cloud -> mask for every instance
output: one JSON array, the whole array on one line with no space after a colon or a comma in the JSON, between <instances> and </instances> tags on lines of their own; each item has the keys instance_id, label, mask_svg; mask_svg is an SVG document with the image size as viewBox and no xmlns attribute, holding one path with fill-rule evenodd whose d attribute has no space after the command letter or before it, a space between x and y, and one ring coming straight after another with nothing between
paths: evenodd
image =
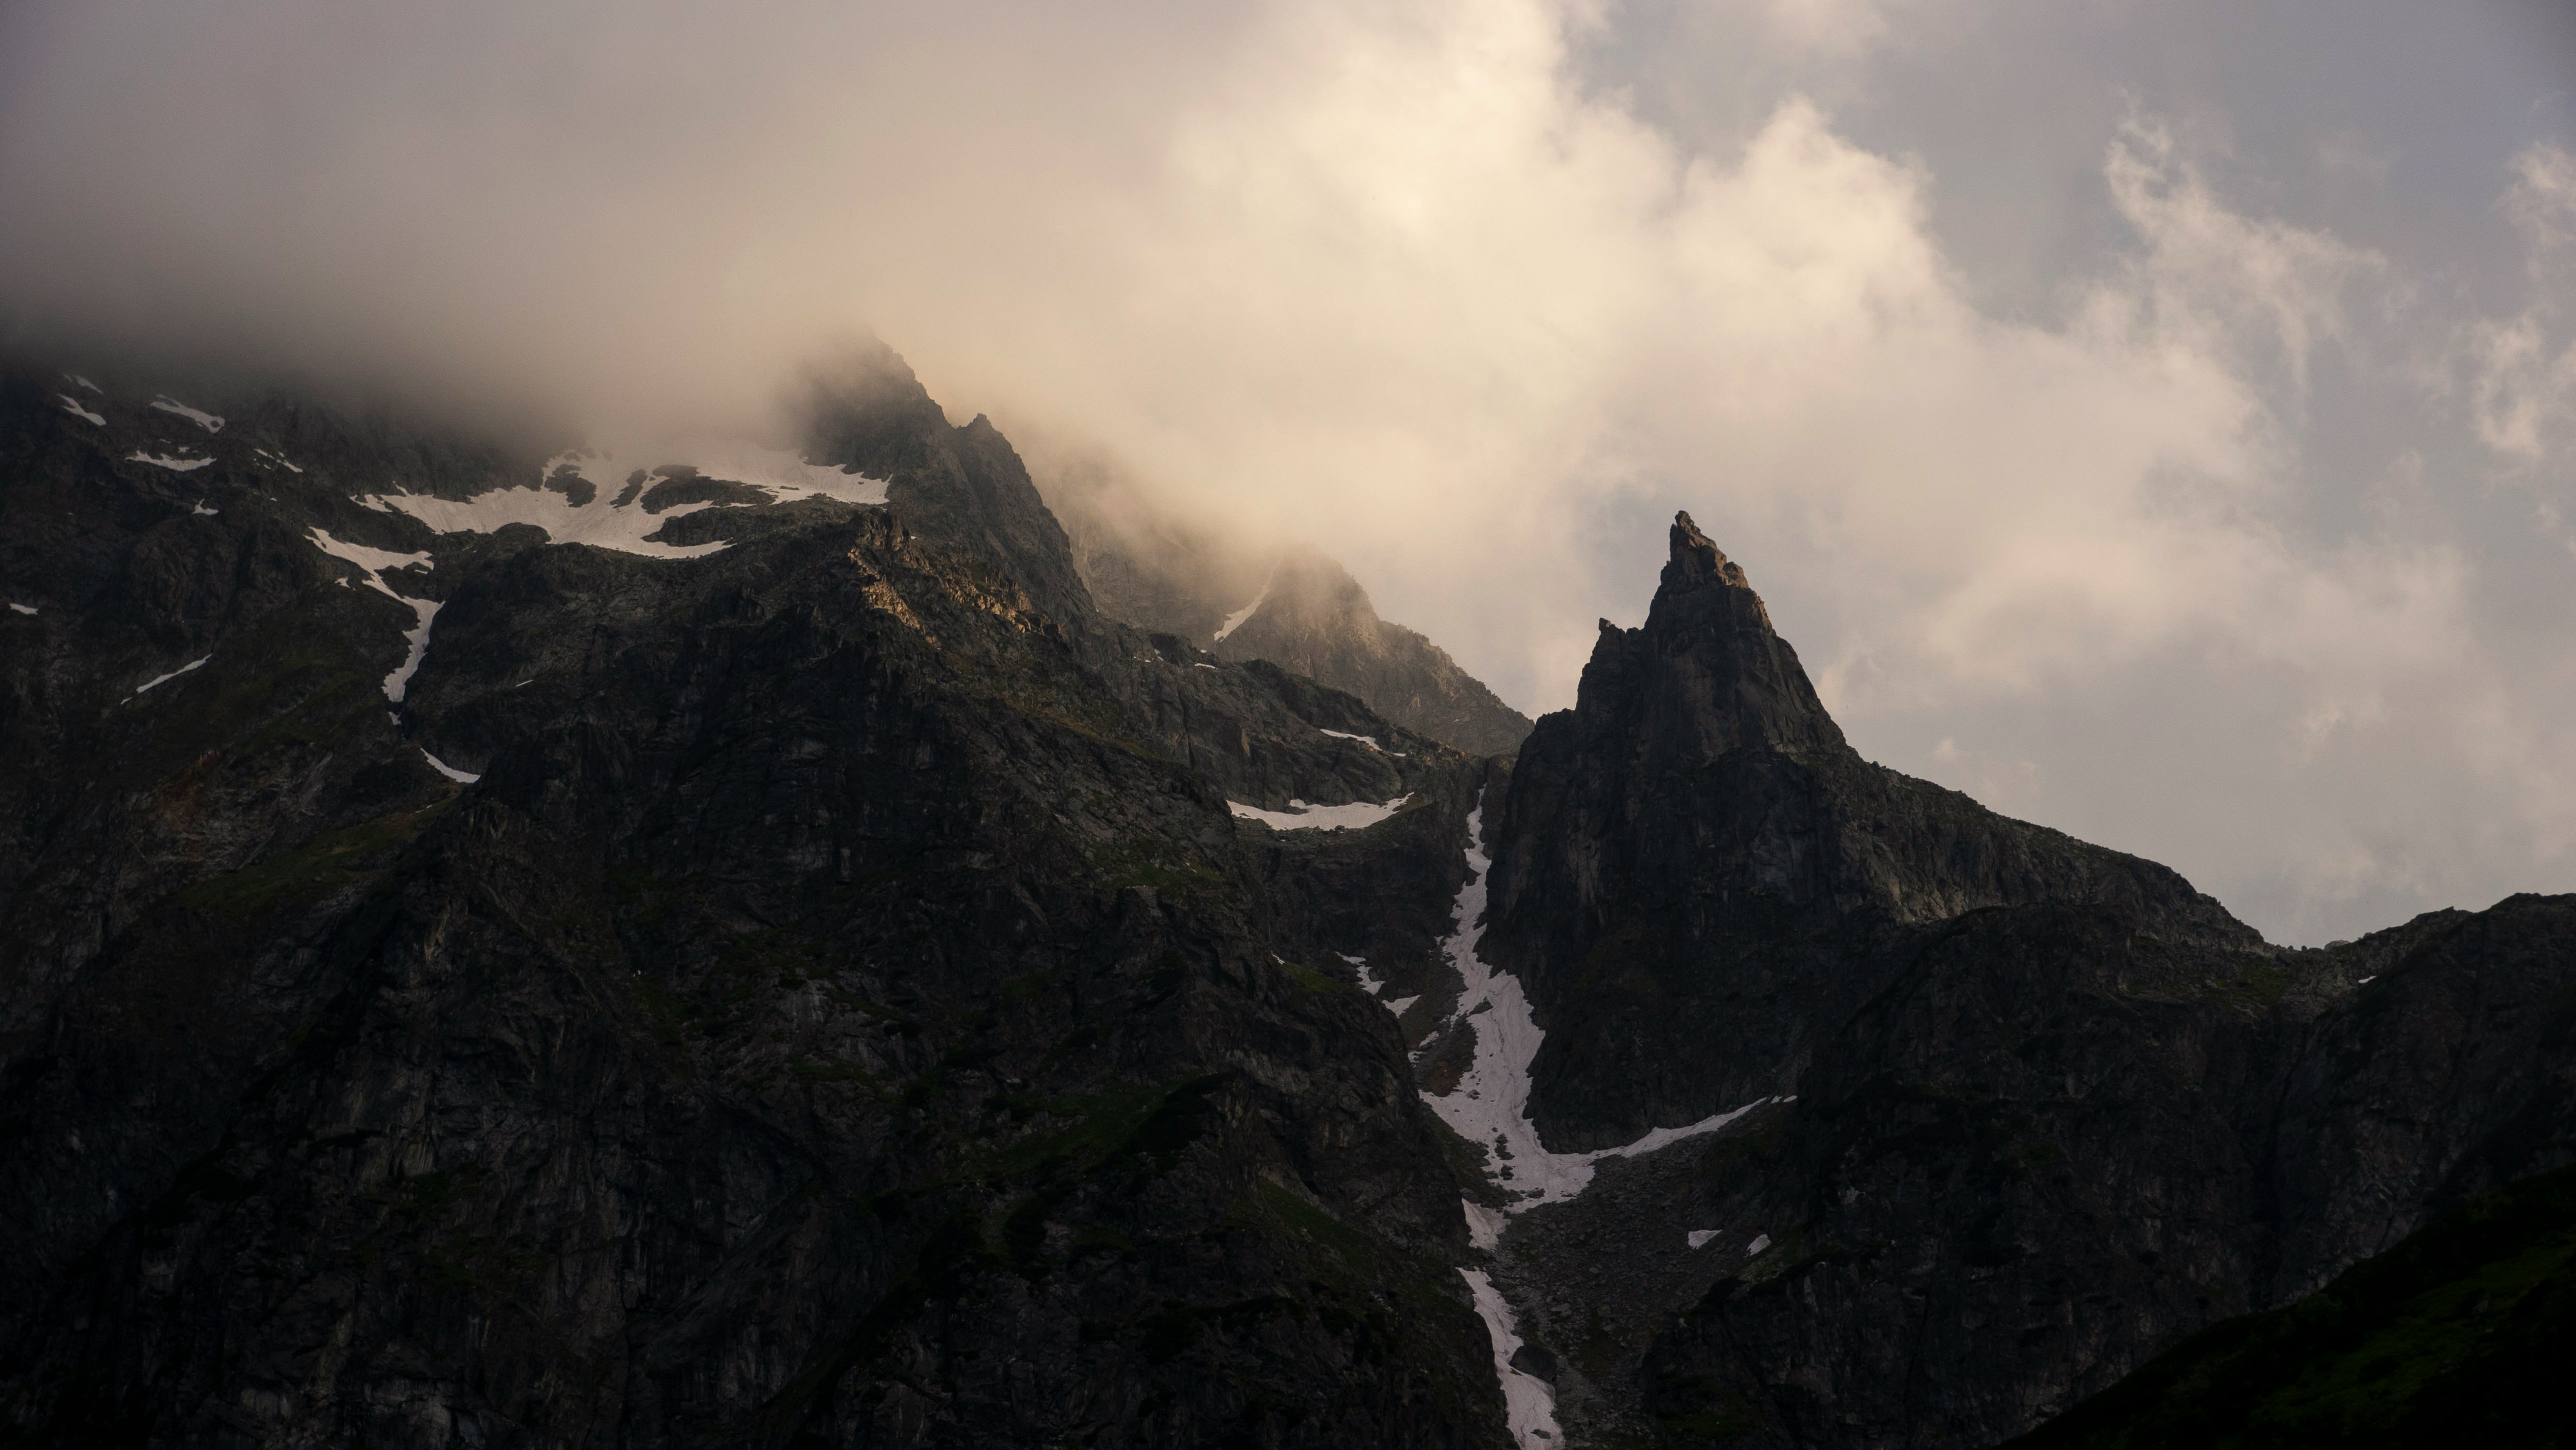
<instances>
[{"instance_id":1,"label":"cloud","mask_svg":"<svg viewBox=\"0 0 2576 1450\"><path fill-rule=\"evenodd\" d=\"M614 421L747 416L806 358L865 326L901 349L952 411L990 411L1041 466L1098 462L1245 529L1310 536L1351 565L1389 617L1425 630L1524 708L1564 704L1600 616L1641 613L1670 508L1690 507L1752 571L1857 735L1896 762L1999 793L1999 804L2213 870L2300 931L2339 901L2409 902L2482 863L2565 850L2555 683L2516 682L2482 650L2476 557L2431 507L2422 461L2385 479L2391 511L2320 531L2300 435L2319 359L2341 357L2407 287L2387 257L2230 200L2227 167L2143 104L2107 139L2094 185L2120 231L2041 316L1990 316L1937 238L1937 179L1922 161L1859 145L1812 88L1766 93L1724 149L1698 149L1577 69L1574 50L1618 13L1558 2L886 7L794 0L747 10L641 0L355 9L305 0L184 6L93 0L11 10L0 42L0 299L21 313L110 330L234 343ZM2471 399L2486 446L2522 458L2554 448L2576 385L2563 312L2539 310L2476 333ZM1761 0L1736 17L1810 59L1775 74L1820 77L1949 8L1855 0ZM2571 235L2567 153L2529 152L2510 206L2539 258ZM2425 818L2502 834L2426 845Z\"/></svg>"},{"instance_id":2,"label":"cloud","mask_svg":"<svg viewBox=\"0 0 2576 1450\"><path fill-rule=\"evenodd\" d=\"M2479 437L2491 450L2529 468L2556 457L2566 446L2571 425L2576 425L2576 329L2569 314L2576 305L2576 153L2546 143L2526 149L2514 159L2514 180L2501 205L2525 241L2532 297L2524 312L2503 321L2480 319L2468 332L2472 416Z\"/></svg>"}]
</instances>

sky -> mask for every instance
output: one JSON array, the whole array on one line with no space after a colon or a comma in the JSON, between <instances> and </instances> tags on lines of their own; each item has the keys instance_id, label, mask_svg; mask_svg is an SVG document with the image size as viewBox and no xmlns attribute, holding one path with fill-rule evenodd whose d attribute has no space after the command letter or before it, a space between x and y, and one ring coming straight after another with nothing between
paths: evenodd
<instances>
[{"instance_id":1,"label":"sky","mask_svg":"<svg viewBox=\"0 0 2576 1450\"><path fill-rule=\"evenodd\" d=\"M2017 815L2172 864L2277 940L2318 943L2515 892L2576 885L2576 8L2534 1L1522 0L1053 5L464 0L442 5L16 0L0 16L0 301L17 325L232 351L620 429L754 418L804 363L863 330L897 347L956 418L989 412L1039 469L1104 458L1175 508L1323 546L1353 570L1387 616L1425 631L1523 710L1564 708L1600 618L1641 620L1676 507L1743 563L1859 749Z\"/></svg>"}]
</instances>

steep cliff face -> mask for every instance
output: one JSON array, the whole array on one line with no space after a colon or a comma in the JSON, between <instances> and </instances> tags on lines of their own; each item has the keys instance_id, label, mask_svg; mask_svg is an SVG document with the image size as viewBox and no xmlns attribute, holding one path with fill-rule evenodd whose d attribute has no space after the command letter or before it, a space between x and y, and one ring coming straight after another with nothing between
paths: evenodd
<instances>
[{"instance_id":1,"label":"steep cliff face","mask_svg":"<svg viewBox=\"0 0 2576 1450\"><path fill-rule=\"evenodd\" d=\"M1337 918L1264 889L1293 838L1230 808L1400 802L1389 824L1451 854L1468 761L1303 681L1174 652L1091 615L1007 446L915 407L841 421L842 456L891 473L892 507L773 496L705 472L671 475L700 506L621 548L555 544L526 522L437 533L435 501L606 511L647 507L650 489L295 405L187 392L193 423L113 378L95 390L21 366L0 387L0 547L15 608L0 618L13 768L1 932L0 1413L17 1443L966 1445L1060 1443L1492 1446L1503 1438L1488 1342L1454 1266L1466 1251L1456 1192L1387 1015L1333 972L1289 958L1303 941L1390 952L1375 918Z\"/></svg>"},{"instance_id":2,"label":"steep cliff face","mask_svg":"<svg viewBox=\"0 0 2576 1450\"><path fill-rule=\"evenodd\" d=\"M1963 795L1864 762L1846 743L1742 573L1682 515L1671 529L1671 556L1642 629L1603 627L1573 710L1543 718L1522 750L1497 822L1490 954L1523 978L1548 1038L1537 1063L1536 1118L1552 1140L1576 1149L1604 1146L1794 1088L1826 1030L1880 990L1878 943L1903 927L1991 905L2060 901L2114 904L2160 937L2252 948L2257 937L2168 869L1989 812Z\"/></svg>"},{"instance_id":3,"label":"steep cliff face","mask_svg":"<svg viewBox=\"0 0 2576 1450\"><path fill-rule=\"evenodd\" d=\"M2237 960L2146 936L2115 909L2042 906L1974 913L1923 935L1885 992L1822 1053L1768 1142L1701 1168L1696 1211L1731 1239L1721 1279L1659 1334L1645 1364L1648 1400L1680 1443L1984 1445L2013 1435L2110 1385L2161 1349L2219 1318L2288 1303L2472 1195L2576 1157L2576 1050L2567 1003L2576 984L2576 898L2516 897L2487 912L2417 925L2388 971L2365 976L2342 952Z\"/></svg>"},{"instance_id":4,"label":"steep cliff face","mask_svg":"<svg viewBox=\"0 0 2576 1450\"><path fill-rule=\"evenodd\" d=\"M2516 898L2481 914L2443 913L2329 952L2273 949L2168 870L1990 814L1956 794L1867 765L1841 739L1740 573L1683 517L1646 627L1604 632L1574 711L1542 719L1516 765L1497 839L1488 955L1519 973L1546 1038L1532 1063L1534 1118L1553 1144L1584 1149L1774 1098L1725 1128L1610 1172L1582 1200L1530 1208L1502 1238L1499 1275L1555 1366L1573 1445L1651 1434L1670 1444L1984 1446L2029 1429L2215 1319L2292 1301L2456 1203L2576 1156L2576 898Z\"/></svg>"}]
</instances>

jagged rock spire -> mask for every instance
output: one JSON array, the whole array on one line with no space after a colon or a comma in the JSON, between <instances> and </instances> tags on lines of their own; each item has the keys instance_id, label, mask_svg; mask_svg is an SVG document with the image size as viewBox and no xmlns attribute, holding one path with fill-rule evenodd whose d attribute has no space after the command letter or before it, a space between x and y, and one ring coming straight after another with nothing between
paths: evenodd
<instances>
[{"instance_id":1,"label":"jagged rock spire","mask_svg":"<svg viewBox=\"0 0 2576 1450\"><path fill-rule=\"evenodd\" d=\"M1647 726L1660 745L1704 761L1741 747L1806 751L1845 749L1842 734L1823 708L1793 650L1774 630L1765 607L1742 571L1681 511L1670 530L1670 555L1644 627L1623 631L1605 622L1581 684L1578 710L1587 715L1612 714Z\"/></svg>"},{"instance_id":2,"label":"jagged rock spire","mask_svg":"<svg viewBox=\"0 0 2576 1450\"><path fill-rule=\"evenodd\" d=\"M1688 587L1694 583L1714 582L1741 588L1749 587L1743 571L1700 531L1687 511L1678 511L1670 532L1670 559L1663 576L1663 588Z\"/></svg>"}]
</instances>

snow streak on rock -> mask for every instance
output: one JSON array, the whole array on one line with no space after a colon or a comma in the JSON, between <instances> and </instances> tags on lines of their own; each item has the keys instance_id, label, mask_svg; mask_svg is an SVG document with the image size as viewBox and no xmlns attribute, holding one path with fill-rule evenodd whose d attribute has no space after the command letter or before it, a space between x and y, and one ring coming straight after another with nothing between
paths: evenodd
<instances>
[{"instance_id":1,"label":"snow streak on rock","mask_svg":"<svg viewBox=\"0 0 2576 1450\"><path fill-rule=\"evenodd\" d=\"M210 655L186 664L175 670L156 677L138 686L128 700L133 699L179 676L199 669L211 659Z\"/></svg>"},{"instance_id":2,"label":"snow streak on rock","mask_svg":"<svg viewBox=\"0 0 2576 1450\"><path fill-rule=\"evenodd\" d=\"M129 461L136 461L179 472L191 471L206 466L214 461L211 457L193 458L148 454L139 450L129 455Z\"/></svg>"},{"instance_id":3,"label":"snow streak on rock","mask_svg":"<svg viewBox=\"0 0 2576 1450\"><path fill-rule=\"evenodd\" d=\"M1361 735L1319 728L1319 732L1329 737L1355 741L1372 751L1402 759L1407 753L1386 751L1373 736Z\"/></svg>"},{"instance_id":4,"label":"snow streak on rock","mask_svg":"<svg viewBox=\"0 0 2576 1450\"><path fill-rule=\"evenodd\" d=\"M1387 819L1412 798L1409 794L1384 803L1355 803L1338 806L1309 806L1301 800L1292 798L1287 811L1272 811L1228 800L1230 811L1238 819L1260 821L1276 830L1321 829L1331 830L1362 829Z\"/></svg>"},{"instance_id":5,"label":"snow streak on rock","mask_svg":"<svg viewBox=\"0 0 2576 1450\"><path fill-rule=\"evenodd\" d=\"M399 704L405 697L409 680L423 661L434 617L443 602L408 597L392 589L381 575L386 568L432 568L431 556L425 552L405 553L378 549L338 539L317 525L308 529L312 541L326 553L357 565L364 573L367 584L410 607L415 612L416 626L402 634L408 645L406 659L384 679L382 687L389 701Z\"/></svg>"},{"instance_id":6,"label":"snow streak on rock","mask_svg":"<svg viewBox=\"0 0 2576 1450\"><path fill-rule=\"evenodd\" d=\"M1562 1442L1555 1419L1553 1390L1547 1383L1512 1366L1511 1358L1523 1346L1508 1305L1483 1270L1460 1269L1460 1273L1470 1286L1478 1313L1484 1319L1492 1344L1497 1374L1504 1392L1510 1433L1523 1450L1551 1450Z\"/></svg>"},{"instance_id":7,"label":"snow streak on rock","mask_svg":"<svg viewBox=\"0 0 2576 1450\"><path fill-rule=\"evenodd\" d=\"M1415 1002L1419 1000L1419 995L1396 998L1387 998L1380 996L1387 984L1374 976L1362 957L1348 954L1337 954L1354 968L1361 986L1368 995L1377 1000L1393 1014L1399 1017Z\"/></svg>"},{"instance_id":8,"label":"snow streak on rock","mask_svg":"<svg viewBox=\"0 0 2576 1450\"><path fill-rule=\"evenodd\" d=\"M388 700L398 704L405 698L409 681L423 662L435 615L443 605L442 601L406 599L402 600L416 612L416 628L403 632L408 648L405 660L384 679L382 687Z\"/></svg>"},{"instance_id":9,"label":"snow streak on rock","mask_svg":"<svg viewBox=\"0 0 2576 1450\"><path fill-rule=\"evenodd\" d=\"M164 395L155 399L150 405L153 409L184 417L196 423L210 433L220 432L226 421L222 418L178 402Z\"/></svg>"},{"instance_id":10,"label":"snow streak on rock","mask_svg":"<svg viewBox=\"0 0 2576 1450\"><path fill-rule=\"evenodd\" d=\"M1271 577L1266 579L1253 601L1226 618L1213 636L1215 640L1222 641L1249 619L1264 603L1275 579L1275 567Z\"/></svg>"},{"instance_id":11,"label":"snow streak on rock","mask_svg":"<svg viewBox=\"0 0 2576 1450\"><path fill-rule=\"evenodd\" d=\"M57 394L59 398L67 410L91 424L103 426L106 421L102 415L90 411L82 406L80 402L67 394Z\"/></svg>"},{"instance_id":12,"label":"snow streak on rock","mask_svg":"<svg viewBox=\"0 0 2576 1450\"><path fill-rule=\"evenodd\" d=\"M39 608L21 603L13 602L8 606L11 611L24 615L34 616L39 613Z\"/></svg>"},{"instance_id":13,"label":"snow streak on rock","mask_svg":"<svg viewBox=\"0 0 2576 1450\"><path fill-rule=\"evenodd\" d=\"M421 752L429 765L444 776L461 784L472 784L479 781L481 775L460 770L447 764L423 747Z\"/></svg>"},{"instance_id":14,"label":"snow streak on rock","mask_svg":"<svg viewBox=\"0 0 2576 1450\"><path fill-rule=\"evenodd\" d=\"M1542 1038L1517 977L1495 972L1479 958L1490 860L1481 845L1482 800L1468 818L1467 876L1453 908L1454 929L1441 948L1463 981L1452 1022L1474 1015L1474 1062L1449 1094L1422 1096L1455 1131L1492 1151L1509 1202L1500 1211L1468 1201L1461 1204L1474 1248L1490 1250L1498 1243L1509 1216L1536 1204L1569 1200L1588 1187L1599 1159L1654 1151L1677 1141L1714 1131L1771 1099L1765 1099L1682 1127L1658 1129L1623 1147L1584 1153L1553 1153L1544 1148L1528 1115L1531 1064ZM1521 1344L1510 1305L1482 1271L1463 1270L1489 1329L1514 1441L1524 1450L1552 1450L1562 1444L1550 1386L1510 1365ZM1706 1240L1695 1233L1693 1247Z\"/></svg>"},{"instance_id":15,"label":"snow streak on rock","mask_svg":"<svg viewBox=\"0 0 2576 1450\"><path fill-rule=\"evenodd\" d=\"M1425 1099L1460 1134L1494 1152L1499 1182L1515 1196L1511 1213L1538 1203L1570 1200L1588 1186L1600 1158L1653 1152L1674 1142L1712 1132L1768 1101L1763 1099L1682 1127L1660 1128L1625 1146L1579 1153L1555 1153L1544 1148L1528 1115L1530 1068L1542 1038L1518 978L1494 971L1478 957L1490 864L1480 841L1481 805L1469 816L1468 878L1454 906L1456 928L1442 948L1464 983L1454 1021L1474 1013L1476 1041L1473 1063L1450 1093Z\"/></svg>"}]
</instances>

